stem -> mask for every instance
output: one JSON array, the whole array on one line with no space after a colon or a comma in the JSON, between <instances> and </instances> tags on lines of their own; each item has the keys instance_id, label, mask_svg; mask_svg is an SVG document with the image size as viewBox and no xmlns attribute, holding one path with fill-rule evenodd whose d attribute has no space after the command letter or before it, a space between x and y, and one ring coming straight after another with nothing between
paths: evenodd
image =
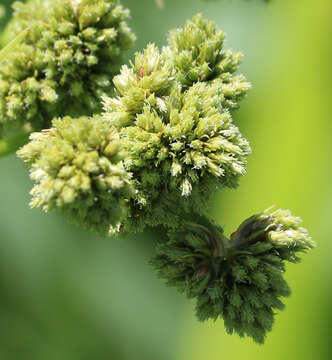
<instances>
[{"instance_id":1,"label":"stem","mask_svg":"<svg viewBox=\"0 0 332 360\"><path fill-rule=\"evenodd\" d=\"M29 133L22 133L20 134L9 138L5 138L1 140L0 141L0 158L10 154L16 152L19 148L27 143L29 137Z\"/></svg>"}]
</instances>

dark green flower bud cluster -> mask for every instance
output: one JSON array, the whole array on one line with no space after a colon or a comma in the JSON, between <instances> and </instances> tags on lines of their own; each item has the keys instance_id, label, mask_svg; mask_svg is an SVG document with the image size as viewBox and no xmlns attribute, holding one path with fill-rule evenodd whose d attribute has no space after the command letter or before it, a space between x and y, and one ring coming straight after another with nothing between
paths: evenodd
<instances>
[{"instance_id":1,"label":"dark green flower bud cluster","mask_svg":"<svg viewBox=\"0 0 332 360\"><path fill-rule=\"evenodd\" d=\"M289 210L277 210L270 214L269 213L269 209L260 214L252 216L246 220L239 226L238 230L231 235L228 247L232 249L242 248L258 241L269 242L278 251L278 255L282 260L286 260L295 263L301 261L297 254L308 250L316 246L315 244L311 239L306 229L300 226L303 220L299 217L293 216Z\"/></svg>"},{"instance_id":2,"label":"dark green flower bud cluster","mask_svg":"<svg viewBox=\"0 0 332 360\"><path fill-rule=\"evenodd\" d=\"M185 223L182 229L171 233L169 242L158 245L156 257L151 261L160 277L166 280L167 284L176 287L190 298L196 298L196 309L197 317L202 321L209 319L223 318L226 330L230 333L235 332L241 336L249 336L259 343L263 343L266 332L271 330L276 310L283 309L284 305L280 299L290 294L289 288L283 277L285 269L285 261L295 262L299 261L298 253L307 251L315 246L307 231L300 226L301 222L300 218L292 216L289 211L278 210L269 215L267 212L248 218L231 237L229 242L223 234L222 229L204 219L194 223Z\"/></svg>"},{"instance_id":3,"label":"dark green flower bud cluster","mask_svg":"<svg viewBox=\"0 0 332 360\"><path fill-rule=\"evenodd\" d=\"M206 21L201 15L197 15L186 26L171 33L168 46L161 52L153 45L149 45L143 53L137 53L132 67L124 66L114 81L118 96L113 98L105 97L103 117L119 130L122 145L127 153L124 163L126 169L132 173L141 200L133 203L131 216L123 227L133 229L142 228L146 225L158 225L177 226L181 213L203 212L210 197L218 186L235 187L240 176L245 173L247 160L250 149L248 142L233 123L230 111L247 92L250 86L242 76L233 75L239 64L239 56L229 51L224 52L222 48L224 33L216 30L214 23ZM190 77L185 79L184 74Z\"/></svg>"},{"instance_id":4,"label":"dark green flower bud cluster","mask_svg":"<svg viewBox=\"0 0 332 360\"><path fill-rule=\"evenodd\" d=\"M121 161L123 156L121 153L118 133L99 117L90 118L86 117L74 118L68 116L62 119L54 119L52 129L31 134L30 143L18 151L18 155L31 166L30 176L36 183L31 192L32 196L31 207L42 207L46 212L56 208L61 212L65 214L67 218L86 228L92 229L102 234L107 234L111 225L115 226L121 219L127 215L127 203L131 197L133 192L130 182L130 176L124 169Z\"/></svg>"},{"instance_id":5,"label":"dark green flower bud cluster","mask_svg":"<svg viewBox=\"0 0 332 360\"><path fill-rule=\"evenodd\" d=\"M132 46L135 37L125 22L129 15L129 11L121 6L117 0L34 0L25 4L18 2L14 4L14 15L7 31L13 37L26 28L31 29L20 46L8 56L7 60L0 65L0 136L7 136L16 131L24 131L38 130L48 127L52 118L56 116L73 115L73 116L86 115L99 111L101 95L112 92L111 82L112 77L119 69L124 51Z\"/></svg>"}]
</instances>

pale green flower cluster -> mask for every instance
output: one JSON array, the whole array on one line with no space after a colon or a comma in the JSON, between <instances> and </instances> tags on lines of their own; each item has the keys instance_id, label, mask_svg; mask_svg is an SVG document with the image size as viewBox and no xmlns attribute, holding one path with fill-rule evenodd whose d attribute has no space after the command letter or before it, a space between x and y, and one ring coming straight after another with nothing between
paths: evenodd
<instances>
[{"instance_id":1,"label":"pale green flower cluster","mask_svg":"<svg viewBox=\"0 0 332 360\"><path fill-rule=\"evenodd\" d=\"M14 4L14 14L7 31L13 37L28 27L30 31L20 46L8 56L7 60L0 65L0 137L7 136L19 131L39 130L48 127L53 116L76 115L86 115L99 111L101 95L112 92L111 79L120 67L124 50L130 48L135 38L125 21L129 15L129 11L118 4L117 0L34 0L25 4L18 2Z\"/></svg>"},{"instance_id":2,"label":"pale green flower cluster","mask_svg":"<svg viewBox=\"0 0 332 360\"><path fill-rule=\"evenodd\" d=\"M143 53L136 54L135 61L130 67L123 66L120 74L113 79L118 96L113 98L105 97L103 117L113 126L118 128L123 148L128 154L124 161L125 168L133 174L140 197L145 202L139 201L134 202L125 228L133 230L132 226L140 229L146 225L154 226L159 224L176 227L181 214L194 212L203 213L206 209L206 205L217 186L236 187L239 178L246 172L247 157L250 152L249 144L232 121L231 110L238 106L238 102L247 92L250 86L242 76L234 75L240 61L240 56L229 51L222 51L224 33L216 29L214 24L197 15L182 28L172 31L169 38L169 45L160 52L154 45L149 45Z\"/></svg>"},{"instance_id":3,"label":"pale green flower cluster","mask_svg":"<svg viewBox=\"0 0 332 360\"><path fill-rule=\"evenodd\" d=\"M31 192L32 196L31 207L41 207L47 212L55 208L64 213L68 219L86 228L92 229L104 235L109 231L110 225L116 225L121 219L127 215L127 201L131 198L133 190L130 183L130 176L123 167L118 133L107 124L98 116L91 118L86 117L74 118L68 116L62 119L54 119L52 128L38 133L33 133L30 137L30 143L18 151L18 155L31 166L30 174L31 178L36 184Z\"/></svg>"},{"instance_id":4,"label":"pale green flower cluster","mask_svg":"<svg viewBox=\"0 0 332 360\"><path fill-rule=\"evenodd\" d=\"M240 65L243 55L240 53L235 53L230 50L224 50L223 45L225 38L225 33L221 30L216 29L214 21L208 21L198 14L181 29L176 29L171 31L168 39L169 47L165 49L166 54L176 71L176 77L183 88L187 88L198 82L206 82L210 83L216 79L223 85L223 91L222 104L230 108L234 108L238 107L238 103L248 92L250 85L246 80L243 75L234 75Z\"/></svg>"},{"instance_id":5,"label":"pale green flower cluster","mask_svg":"<svg viewBox=\"0 0 332 360\"><path fill-rule=\"evenodd\" d=\"M168 46L161 51L151 43L142 53L137 53L133 65L123 66L119 75L114 78L117 97L104 96L104 111L102 115L103 124L118 133L121 152L125 154L122 164L131 179L131 184L135 191L134 196L125 199L127 216L120 222L109 222L111 232L122 234L143 230L147 226L163 225L169 227L177 227L182 216L193 213L204 213L209 200L218 186L236 187L239 178L246 172L247 157L250 152L249 144L232 120L231 110L250 87L243 78L233 74L239 64L239 56L222 50L223 33L217 30L214 25L198 15L185 25L184 29L179 29L171 33ZM46 195L52 190L53 182L47 182L47 187L34 175L41 166L38 158L32 156L30 163L35 171L31 174L38 184L34 191L33 206L42 206L47 210L56 206L63 208L61 192L53 191L53 198ZM18 154L27 161L29 154L34 148L35 139L44 139L44 135L33 135L33 141ZM191 68L193 73L201 73L200 79L192 79L190 83L182 81L183 74ZM53 162L52 156L43 157L42 168L47 167L46 161ZM202 75L206 68L213 69L211 74ZM189 45L185 48L186 38L193 35ZM190 61L183 61L188 54ZM106 216L99 220L104 223ZM60 126L60 119L55 123ZM58 151L53 147L53 154ZM67 167L64 161L61 166ZM76 123L83 120L75 119Z\"/></svg>"},{"instance_id":6,"label":"pale green flower cluster","mask_svg":"<svg viewBox=\"0 0 332 360\"><path fill-rule=\"evenodd\" d=\"M285 261L295 262L299 261L298 253L312 249L315 245L306 230L300 226L302 219L292 216L288 210L278 210L270 215L263 213L247 219L231 237L230 242L224 237L222 229L205 219L200 219L199 224L185 223L181 229L171 233L169 242L160 244L157 248L157 253L152 263L159 276L164 279L169 286L174 286L191 298L196 298L196 313L200 320L223 318L226 329L229 333L235 332L241 336L249 336L259 343L263 343L266 333L271 330L274 319L275 311L283 309L282 297L289 296L290 290L283 276L285 269Z\"/></svg>"}]
</instances>

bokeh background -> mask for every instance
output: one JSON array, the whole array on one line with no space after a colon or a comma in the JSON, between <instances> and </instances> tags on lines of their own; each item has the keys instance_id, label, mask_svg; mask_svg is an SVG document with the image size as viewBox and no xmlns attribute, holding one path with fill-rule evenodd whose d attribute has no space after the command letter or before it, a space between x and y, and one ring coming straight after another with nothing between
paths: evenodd
<instances>
[{"instance_id":1,"label":"bokeh background","mask_svg":"<svg viewBox=\"0 0 332 360\"><path fill-rule=\"evenodd\" d=\"M293 211L302 218L319 247L303 258L302 265L289 265L286 276L294 293L286 302L286 309L276 316L276 324L262 347L249 340L227 335L224 330L222 320L200 324L194 317L193 304L157 279L147 263L153 252L156 235L148 232L125 240L99 238L69 225L60 217L28 208L30 184L24 165L13 155L0 160L0 360L77 360L186 360L245 359L249 360L332 359L331 333L332 329L332 244L330 238L332 223L332 117L332 2L328 0L275 0L268 4L259 0L219 0L206 2L202 0L165 0L165 9L159 9L152 0L122 0L132 11L131 25L139 38L135 49L142 49L149 41L163 46L168 29L180 26L197 11L213 19L228 35L226 47L244 52L245 57L241 70L253 84L253 89L235 116L243 132L250 140L253 150L249 160L248 172L237 190L222 190L215 199L211 212L229 234L245 218L273 204ZM0 31L10 16L10 0L0 0L7 9L7 16L1 20Z\"/></svg>"}]
</instances>

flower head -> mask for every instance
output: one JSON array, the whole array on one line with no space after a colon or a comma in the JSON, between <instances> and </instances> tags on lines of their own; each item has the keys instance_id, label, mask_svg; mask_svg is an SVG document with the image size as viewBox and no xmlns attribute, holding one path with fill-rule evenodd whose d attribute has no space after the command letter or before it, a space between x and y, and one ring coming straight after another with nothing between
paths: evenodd
<instances>
[{"instance_id":1,"label":"flower head","mask_svg":"<svg viewBox=\"0 0 332 360\"><path fill-rule=\"evenodd\" d=\"M104 119L118 129L122 145L127 154L124 163L125 168L133 174L140 200L133 203L131 215L127 221L139 228L143 228L144 224L153 226L160 224L176 227L181 214L194 211L200 213L204 211L207 203L217 186L236 187L239 178L246 172L247 157L251 151L248 142L233 123L231 113L241 96L247 92L249 84L232 75L238 66L237 56L229 51L227 57L222 50L223 33L215 29L215 25L198 15L182 29L172 32L169 41L169 45L160 52L156 46L150 45L141 53L137 53L133 65L122 67L120 74L113 79L118 97L104 97ZM193 66L200 75L188 81L183 81L183 75L191 71L187 66ZM191 58L190 62L181 60L186 53ZM202 73L203 69L214 69L211 73Z\"/></svg>"},{"instance_id":2,"label":"flower head","mask_svg":"<svg viewBox=\"0 0 332 360\"><path fill-rule=\"evenodd\" d=\"M18 155L31 167L30 175L36 184L31 192L32 196L31 207L42 207L46 212L55 209L65 214L67 218L86 228L90 228L102 234L107 234L111 226L115 226L127 213L127 205L132 195L131 176L124 169L121 162L123 155L120 150L119 139L117 132L97 116L93 118L88 117L55 119L51 129L37 133L33 133L30 137L31 142L18 151Z\"/></svg>"},{"instance_id":3,"label":"flower head","mask_svg":"<svg viewBox=\"0 0 332 360\"><path fill-rule=\"evenodd\" d=\"M235 53L230 50L224 50L223 46L225 38L225 34L223 30L218 30L214 22L206 20L201 14L197 14L192 20L187 21L186 25L182 28L176 29L171 31L168 39L169 47L164 50L176 71L176 77L183 88L187 88L198 82L212 82L216 79L223 83L223 92L224 96L223 105L231 109L238 107L238 103L247 93L250 88L250 84L246 80L244 76L233 74L237 71L243 56L241 53Z\"/></svg>"},{"instance_id":4,"label":"flower head","mask_svg":"<svg viewBox=\"0 0 332 360\"><path fill-rule=\"evenodd\" d=\"M100 110L100 98L103 94L112 92L111 79L120 67L123 52L131 46L135 37L124 21L129 17L129 11L125 9L115 0L81 0L34 0L25 4L20 2L14 3L14 14L8 30L12 37L29 27L30 31L20 46L8 56L8 60L0 65L0 137L15 131L23 131L38 130L49 127L51 119L55 116L74 115L87 115Z\"/></svg>"}]
</instances>

